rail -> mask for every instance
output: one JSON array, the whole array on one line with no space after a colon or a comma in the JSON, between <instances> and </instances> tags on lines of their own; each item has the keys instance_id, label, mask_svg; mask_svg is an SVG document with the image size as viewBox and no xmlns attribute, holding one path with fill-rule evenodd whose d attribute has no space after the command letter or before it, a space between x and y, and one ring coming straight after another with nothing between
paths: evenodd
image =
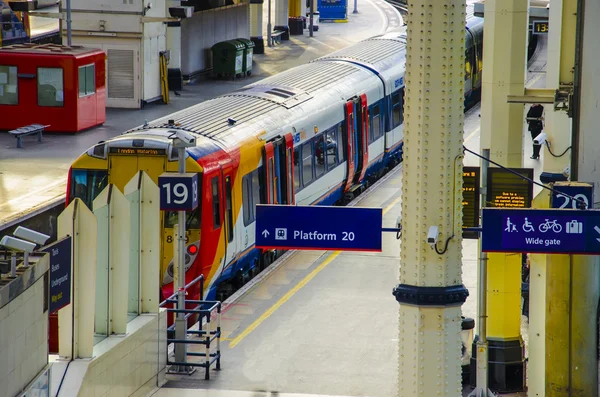
<instances>
[{"instance_id":1,"label":"rail","mask_svg":"<svg viewBox=\"0 0 600 397\"><path fill-rule=\"evenodd\" d=\"M186 332L183 339L171 338L168 335L174 334L175 328L175 322L167 328L167 348L169 344L182 344L186 345L184 362L170 360L167 351L167 365L182 367L200 367L205 369L205 380L210 380L210 368L212 364L216 364L214 369L221 370L220 362L221 354L220 348L221 328L221 312L222 304L220 301L196 300L184 300L184 308L178 308L177 292L160 303L159 307L163 308L168 305L167 312L175 315L183 312L186 323L190 316L198 315L198 330L190 330L186 325ZM200 298L204 297L204 277L201 275L184 286L184 293L191 287L199 283L200 287ZM205 345L205 352L187 352L187 345ZM204 362L189 362L186 357L204 357ZM216 341L216 350L211 353L211 344ZM216 318L216 326L213 330L211 327L213 317ZM204 320L206 320L206 329L202 329ZM191 339L187 336L195 336L200 339ZM188 304L194 306L188 310Z\"/></svg>"}]
</instances>

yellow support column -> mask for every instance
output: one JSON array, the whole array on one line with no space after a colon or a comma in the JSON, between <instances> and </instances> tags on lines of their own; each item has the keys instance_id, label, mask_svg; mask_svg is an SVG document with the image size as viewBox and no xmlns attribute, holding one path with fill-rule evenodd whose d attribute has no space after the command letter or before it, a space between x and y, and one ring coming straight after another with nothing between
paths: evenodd
<instances>
[{"instance_id":1,"label":"yellow support column","mask_svg":"<svg viewBox=\"0 0 600 397\"><path fill-rule=\"evenodd\" d=\"M485 11L481 122L481 148L490 148L491 159L507 167L520 168L522 164L523 106L519 104L507 104L507 95L522 95L525 81L529 1L517 0L485 0ZM521 292L521 255L509 254L488 254L488 294L487 298L488 306L487 336L489 345L489 388L493 391L519 391L525 388L525 371L523 342L520 334L521 314L520 310Z\"/></svg>"},{"instance_id":2,"label":"yellow support column","mask_svg":"<svg viewBox=\"0 0 600 397\"><path fill-rule=\"evenodd\" d=\"M423 397L461 396L461 368L459 359L461 346L461 307L469 293L462 283L461 266L462 226L462 168L463 154L465 19L466 14L464 0L417 0L409 2L410 16L407 33L404 157L402 173L403 180L402 227L400 283L393 291L399 303L399 341L398 396Z\"/></svg>"},{"instance_id":3,"label":"yellow support column","mask_svg":"<svg viewBox=\"0 0 600 397\"><path fill-rule=\"evenodd\" d=\"M301 1L303 0L289 0L288 5L289 18L290 17L296 17L301 16ZM314 1L315 7L316 7L317 0L312 0L310 1Z\"/></svg>"}]
</instances>

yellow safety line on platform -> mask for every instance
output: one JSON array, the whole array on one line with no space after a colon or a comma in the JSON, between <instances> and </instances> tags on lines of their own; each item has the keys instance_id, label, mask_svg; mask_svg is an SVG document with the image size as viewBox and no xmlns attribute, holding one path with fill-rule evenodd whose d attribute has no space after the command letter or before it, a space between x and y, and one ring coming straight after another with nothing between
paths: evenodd
<instances>
[{"instance_id":1,"label":"yellow safety line on platform","mask_svg":"<svg viewBox=\"0 0 600 397\"><path fill-rule=\"evenodd\" d=\"M330 263L342 252L340 251L335 251L328 256L319 266L312 271L273 305L266 311L240 334L230 342L229 347L233 348L238 344L249 334L261 324L265 320L271 316L275 311L287 301L297 292L312 279ZM401 196L399 196L386 207L382 212L383 215L390 210L401 200Z\"/></svg>"},{"instance_id":2,"label":"yellow safety line on platform","mask_svg":"<svg viewBox=\"0 0 600 397\"><path fill-rule=\"evenodd\" d=\"M480 131L480 126L473 131L473 132L468 135L466 139L464 139L464 143L468 142L471 139Z\"/></svg>"}]
</instances>

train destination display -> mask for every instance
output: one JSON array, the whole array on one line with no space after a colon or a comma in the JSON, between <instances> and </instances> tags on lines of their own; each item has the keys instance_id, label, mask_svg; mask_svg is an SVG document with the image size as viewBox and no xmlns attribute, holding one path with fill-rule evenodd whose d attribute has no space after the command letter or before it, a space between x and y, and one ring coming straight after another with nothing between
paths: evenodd
<instances>
[{"instance_id":1,"label":"train destination display","mask_svg":"<svg viewBox=\"0 0 600 397\"><path fill-rule=\"evenodd\" d=\"M463 167L463 198L462 202L463 206L463 228L468 228L479 227L480 191L480 171L479 167ZM478 238L478 233L476 232L463 231L463 238Z\"/></svg>"},{"instance_id":2,"label":"train destination display","mask_svg":"<svg viewBox=\"0 0 600 397\"><path fill-rule=\"evenodd\" d=\"M518 176L505 169L489 167L488 171L487 190L487 207L506 208L530 208L533 198L533 184L529 181ZM533 169L519 168L510 169L529 179L533 179Z\"/></svg>"}]
</instances>

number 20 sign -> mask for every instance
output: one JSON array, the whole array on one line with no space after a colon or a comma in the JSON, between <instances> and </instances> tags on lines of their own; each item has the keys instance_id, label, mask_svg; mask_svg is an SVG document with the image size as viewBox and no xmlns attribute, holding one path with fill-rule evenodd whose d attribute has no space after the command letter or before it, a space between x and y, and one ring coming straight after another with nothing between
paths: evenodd
<instances>
[{"instance_id":1,"label":"number 20 sign","mask_svg":"<svg viewBox=\"0 0 600 397\"><path fill-rule=\"evenodd\" d=\"M198 175L194 173L186 173L182 174L176 173L164 173L159 176L158 183L160 190L160 209L174 211L190 211L195 209L198 205Z\"/></svg>"}]
</instances>

